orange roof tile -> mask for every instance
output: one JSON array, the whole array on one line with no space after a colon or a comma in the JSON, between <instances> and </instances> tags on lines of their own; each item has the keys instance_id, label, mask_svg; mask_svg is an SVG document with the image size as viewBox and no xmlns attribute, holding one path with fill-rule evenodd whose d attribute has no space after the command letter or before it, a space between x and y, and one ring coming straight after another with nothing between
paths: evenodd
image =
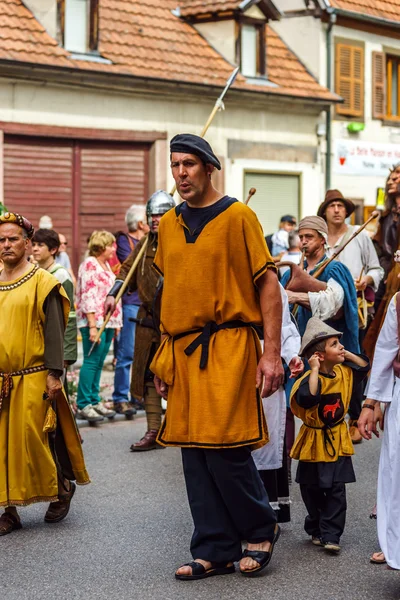
<instances>
[{"instance_id":1,"label":"orange roof tile","mask_svg":"<svg viewBox=\"0 0 400 600\"><path fill-rule=\"evenodd\" d=\"M177 0L158 0L155 7L155 0L100 0L99 27L100 31L99 50L102 57L110 60L112 64L82 60L75 60L74 56L59 46L23 4L22 0L0 0L0 61L13 61L69 68L85 71L102 72L197 84L223 86L234 66L224 59L194 28L177 17L171 12L177 5ZM276 86L258 85L239 74L234 88L258 92L262 94L287 95L304 98L312 98L331 101L338 98L319 84L273 30L267 27L267 61L268 77Z\"/></svg>"},{"instance_id":2,"label":"orange roof tile","mask_svg":"<svg viewBox=\"0 0 400 600\"><path fill-rule=\"evenodd\" d=\"M354 12L385 19L395 22L400 22L400 0L331 0L331 5L336 8L348 11Z\"/></svg>"},{"instance_id":3,"label":"orange roof tile","mask_svg":"<svg viewBox=\"0 0 400 600\"><path fill-rule=\"evenodd\" d=\"M212 13L230 11L238 9L242 1L243 0L220 0L222 1L214 0L180 0L179 5L181 13L183 17Z\"/></svg>"}]
</instances>

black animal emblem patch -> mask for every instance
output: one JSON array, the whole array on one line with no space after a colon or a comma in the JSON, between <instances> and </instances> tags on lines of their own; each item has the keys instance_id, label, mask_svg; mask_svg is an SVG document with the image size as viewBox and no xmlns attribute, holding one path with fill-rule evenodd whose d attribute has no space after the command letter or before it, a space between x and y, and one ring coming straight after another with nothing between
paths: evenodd
<instances>
[{"instance_id":1,"label":"black animal emblem patch","mask_svg":"<svg viewBox=\"0 0 400 600\"><path fill-rule=\"evenodd\" d=\"M324 424L332 426L335 422L336 423L342 419L344 415L344 408L340 392L329 394L323 395L320 403L318 409L319 416L321 420Z\"/></svg>"}]
</instances>

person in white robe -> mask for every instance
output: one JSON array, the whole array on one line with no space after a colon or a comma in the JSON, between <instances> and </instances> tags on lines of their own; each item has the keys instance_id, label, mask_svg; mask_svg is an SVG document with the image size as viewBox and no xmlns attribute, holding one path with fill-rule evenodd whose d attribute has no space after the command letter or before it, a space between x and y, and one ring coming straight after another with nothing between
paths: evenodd
<instances>
[{"instance_id":1,"label":"person in white robe","mask_svg":"<svg viewBox=\"0 0 400 600\"><path fill-rule=\"evenodd\" d=\"M263 399L263 405L269 433L269 443L253 452L252 455L256 466L259 471L266 471L277 470L281 468L283 463L283 454L286 418L286 398L284 388L282 385L276 392L269 397ZM283 287L280 285L283 309L282 316L281 349L281 355L283 359L289 367L291 372L291 377L296 377L301 374L304 368L303 362L298 355L301 343L301 338L296 326L291 319L287 294ZM289 497L284 497L272 502L271 505L274 510L279 510L279 504L290 503Z\"/></svg>"},{"instance_id":2,"label":"person in white robe","mask_svg":"<svg viewBox=\"0 0 400 600\"><path fill-rule=\"evenodd\" d=\"M396 305L400 300L397 293L391 301L380 333L377 341L370 378L365 393L367 398L364 403L358 423L359 430L364 439L369 440L373 434L379 437L377 423L382 424L382 414L380 408L380 403L384 403L386 407L384 421L384 427L378 474L377 507L377 527L380 546L387 563L392 569L400 570L400 365L398 358L400 349L399 342L399 326Z\"/></svg>"}]
</instances>

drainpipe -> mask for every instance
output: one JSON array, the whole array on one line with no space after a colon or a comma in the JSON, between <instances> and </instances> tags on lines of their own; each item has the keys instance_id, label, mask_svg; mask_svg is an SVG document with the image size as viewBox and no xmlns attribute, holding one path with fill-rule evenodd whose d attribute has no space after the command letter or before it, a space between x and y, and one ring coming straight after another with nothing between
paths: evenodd
<instances>
[{"instance_id":1,"label":"drainpipe","mask_svg":"<svg viewBox=\"0 0 400 600\"><path fill-rule=\"evenodd\" d=\"M331 127L332 121L331 106L326 111L326 154L325 177L325 187L327 191L331 186L331 163L332 141ZM327 88L332 92L332 32L333 26L336 21L336 16L333 11L328 9L330 13L328 26L326 32L327 60Z\"/></svg>"}]
</instances>

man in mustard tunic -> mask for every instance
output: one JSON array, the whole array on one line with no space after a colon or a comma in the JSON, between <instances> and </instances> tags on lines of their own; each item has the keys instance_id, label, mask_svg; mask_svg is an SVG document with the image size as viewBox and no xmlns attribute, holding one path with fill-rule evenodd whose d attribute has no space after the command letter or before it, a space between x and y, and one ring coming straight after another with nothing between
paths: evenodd
<instances>
[{"instance_id":1,"label":"man in mustard tunic","mask_svg":"<svg viewBox=\"0 0 400 600\"><path fill-rule=\"evenodd\" d=\"M151 365L157 388L168 400L167 413L157 439L163 446L182 446L183 465L189 501L195 528L190 549L194 561L179 568L175 575L179 580L190 580L234 572L233 562L239 560L242 575L254 575L268 565L280 531L250 452L269 441L261 400L261 385L264 398L277 390L283 379L280 346L282 307L276 271L257 218L251 209L234 199L219 193L212 185L211 174L220 164L209 144L197 136L182 134L171 140L171 168L180 195L185 201L161 218L158 249L153 266L164 278L161 312L161 329L164 339ZM262 355L257 331L264 335L266 349ZM242 555L241 540L247 540L247 548Z\"/></svg>"},{"instance_id":2,"label":"man in mustard tunic","mask_svg":"<svg viewBox=\"0 0 400 600\"><path fill-rule=\"evenodd\" d=\"M38 502L51 502L44 519L49 523L59 522L67 515L75 487L73 480L81 484L89 483L76 426L62 388L60 377L63 373L63 339L69 311L69 301L58 281L48 272L33 265L26 259L28 246L34 232L32 225L23 216L6 212L0 219L0 258L5 266L0 274L0 504L5 510L0 519L0 536L22 527L16 508Z\"/></svg>"}]
</instances>

